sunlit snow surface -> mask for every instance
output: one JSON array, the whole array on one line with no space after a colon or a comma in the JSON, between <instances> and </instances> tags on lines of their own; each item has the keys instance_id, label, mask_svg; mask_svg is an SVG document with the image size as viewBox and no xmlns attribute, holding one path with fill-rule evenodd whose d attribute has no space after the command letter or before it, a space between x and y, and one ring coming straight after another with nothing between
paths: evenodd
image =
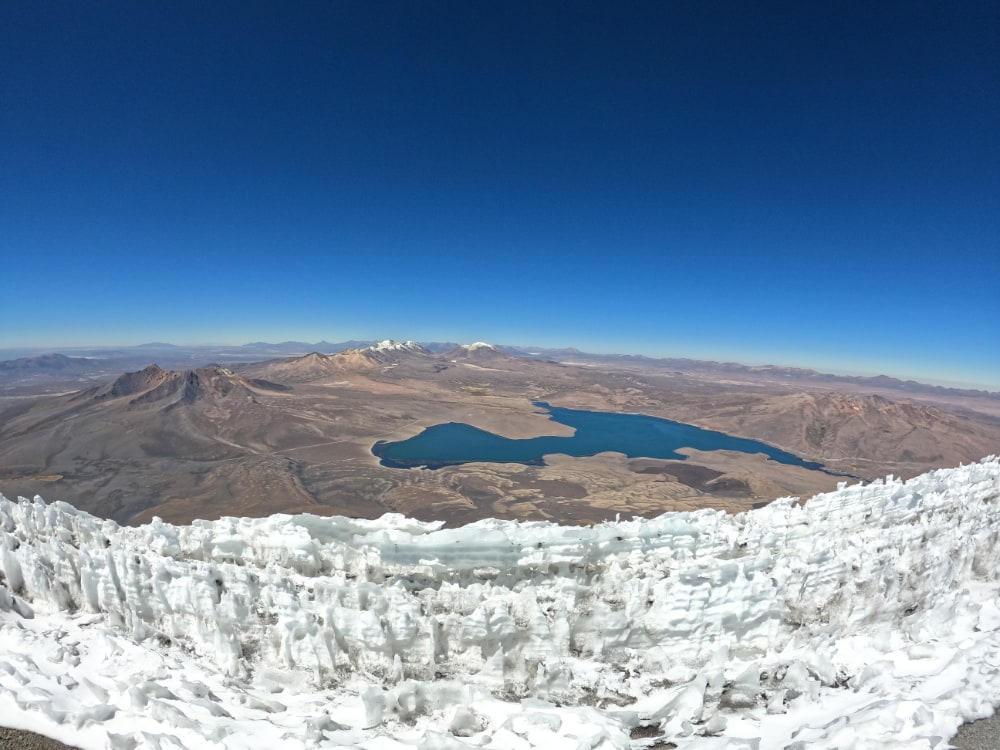
<instances>
[{"instance_id":1,"label":"sunlit snow surface","mask_svg":"<svg viewBox=\"0 0 1000 750\"><path fill-rule=\"evenodd\" d=\"M85 748L454 748L470 746L517 749L626 748L671 742L682 748L942 748L962 721L990 714L1000 695L1000 460L992 458L975 465L838 490L797 506L787 499L736 517L710 510L586 528L492 521L447 530L394 515L371 521L292 516L122 528L59 503L0 501L0 724L29 728Z\"/></svg>"}]
</instances>

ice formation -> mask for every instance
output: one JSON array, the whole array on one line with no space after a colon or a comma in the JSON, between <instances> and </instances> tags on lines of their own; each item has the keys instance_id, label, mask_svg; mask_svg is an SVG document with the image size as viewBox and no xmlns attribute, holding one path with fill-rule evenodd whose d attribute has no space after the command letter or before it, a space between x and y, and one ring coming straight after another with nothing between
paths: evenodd
<instances>
[{"instance_id":1,"label":"ice formation","mask_svg":"<svg viewBox=\"0 0 1000 750\"><path fill-rule=\"evenodd\" d=\"M378 352L425 352L424 348L414 341L406 341L401 343L391 339L386 339L364 349L363 351Z\"/></svg>"},{"instance_id":2,"label":"ice formation","mask_svg":"<svg viewBox=\"0 0 1000 750\"><path fill-rule=\"evenodd\" d=\"M801 504L789 498L735 517L711 510L583 527L488 520L454 530L393 515L372 521L302 515L124 528L57 502L0 500L0 721L89 748L459 748L469 746L515 750L650 747L711 748L943 748L961 722L991 714L1000 694L1000 458L967 466L839 489Z\"/></svg>"}]
</instances>

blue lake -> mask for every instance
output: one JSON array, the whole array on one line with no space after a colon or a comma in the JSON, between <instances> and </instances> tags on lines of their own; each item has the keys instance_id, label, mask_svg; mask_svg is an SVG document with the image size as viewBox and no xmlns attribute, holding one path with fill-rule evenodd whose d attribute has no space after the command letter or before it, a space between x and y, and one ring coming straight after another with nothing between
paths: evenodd
<instances>
[{"instance_id":1,"label":"blue lake","mask_svg":"<svg viewBox=\"0 0 1000 750\"><path fill-rule=\"evenodd\" d=\"M769 459L785 464L822 471L822 464L804 460L788 452L763 443L660 418L643 415L587 411L556 407L537 401L535 406L545 409L554 421L576 428L572 437L545 436L527 439L509 439L466 424L453 422L429 427L414 437L398 442L378 441L371 449L384 466L392 468L425 467L431 469L472 462L517 463L543 466L545 455L558 453L578 457L588 456L607 451L619 452L631 457L683 460L685 456L676 451L682 447L704 451L727 450L751 454L764 453Z\"/></svg>"}]
</instances>

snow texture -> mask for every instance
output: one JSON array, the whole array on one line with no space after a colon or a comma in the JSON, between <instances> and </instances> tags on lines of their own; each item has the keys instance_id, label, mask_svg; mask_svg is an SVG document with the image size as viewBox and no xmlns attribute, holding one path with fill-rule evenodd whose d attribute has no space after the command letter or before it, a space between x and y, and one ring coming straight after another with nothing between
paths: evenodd
<instances>
[{"instance_id":1,"label":"snow texture","mask_svg":"<svg viewBox=\"0 0 1000 750\"><path fill-rule=\"evenodd\" d=\"M934 471L904 483L893 479L839 489L801 504L789 498L737 516L709 510L584 527L488 520L453 530L391 514L373 521L303 515L122 527L57 502L0 500L0 722L34 730L84 748L438 748L570 749L646 747L713 748L943 748L963 721L990 715L1000 699L1000 458L958 468Z\"/></svg>"},{"instance_id":2,"label":"snow texture","mask_svg":"<svg viewBox=\"0 0 1000 750\"><path fill-rule=\"evenodd\" d=\"M366 348L362 351L381 352L425 352L426 350L414 341L399 342L391 339L386 339Z\"/></svg>"}]
</instances>

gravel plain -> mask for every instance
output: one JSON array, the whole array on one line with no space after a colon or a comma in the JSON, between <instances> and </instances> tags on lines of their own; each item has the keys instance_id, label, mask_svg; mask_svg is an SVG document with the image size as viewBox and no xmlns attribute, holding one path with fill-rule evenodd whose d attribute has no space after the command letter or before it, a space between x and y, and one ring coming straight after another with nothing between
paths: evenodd
<instances>
[{"instance_id":1,"label":"gravel plain","mask_svg":"<svg viewBox=\"0 0 1000 750\"><path fill-rule=\"evenodd\" d=\"M952 744L962 750L1000 750L1000 712L990 718L966 724L962 727L956 737L951 740Z\"/></svg>"},{"instance_id":2,"label":"gravel plain","mask_svg":"<svg viewBox=\"0 0 1000 750\"><path fill-rule=\"evenodd\" d=\"M961 750L1000 750L1000 713L991 718L969 723L963 726L956 737L951 740L951 744ZM75 748L31 732L0 727L0 750L76 750Z\"/></svg>"},{"instance_id":3,"label":"gravel plain","mask_svg":"<svg viewBox=\"0 0 1000 750\"><path fill-rule=\"evenodd\" d=\"M31 732L0 727L0 749L5 750L63 750L67 748L74 750L72 747L35 733Z\"/></svg>"}]
</instances>

